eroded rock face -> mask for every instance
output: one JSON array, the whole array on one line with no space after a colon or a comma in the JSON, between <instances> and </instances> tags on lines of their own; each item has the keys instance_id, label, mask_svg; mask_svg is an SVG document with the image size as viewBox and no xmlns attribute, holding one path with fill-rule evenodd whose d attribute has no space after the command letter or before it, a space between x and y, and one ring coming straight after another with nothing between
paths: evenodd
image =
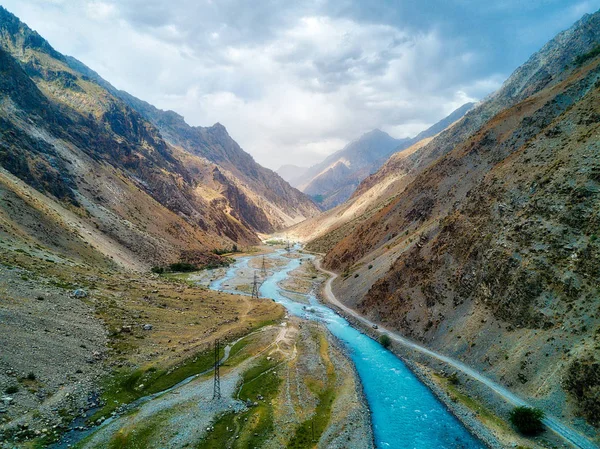
<instances>
[{"instance_id":1,"label":"eroded rock face","mask_svg":"<svg viewBox=\"0 0 600 449\"><path fill-rule=\"evenodd\" d=\"M183 250L205 251L230 247L235 243L243 246L258 244L257 232L268 233L318 213L318 208L309 198L291 187L277 175L256 163L249 154L245 153L220 124L207 128L189 126L175 113L161 111L113 87L81 63L58 53L42 38L6 10L0 8L0 132L0 163L8 172L62 206L73 209L104 237L126 252L133 265L159 265L179 260Z\"/></svg>"},{"instance_id":2,"label":"eroded rock face","mask_svg":"<svg viewBox=\"0 0 600 449\"><path fill-rule=\"evenodd\" d=\"M565 389L571 393L576 399L580 412L588 420L596 426L600 425L600 364L594 356L586 359L579 359L572 362L568 369L566 378L563 383Z\"/></svg>"},{"instance_id":3,"label":"eroded rock face","mask_svg":"<svg viewBox=\"0 0 600 449\"><path fill-rule=\"evenodd\" d=\"M527 395L535 395L539 401L572 413L555 399L567 391L591 424L598 399L593 391L584 398L575 379L565 387L560 376L587 377L592 370L570 360L590 357L598 344L599 319L597 314L600 274L594 261L600 250L598 238L600 189L597 176L599 147L600 59L584 55L600 44L600 13L585 18L547 45L512 76L498 93L466 115L463 120L397 165L411 178L402 192L360 222L337 243L325 258L325 264L347 275L337 283L338 295L367 315L397 329L404 334L458 356Z\"/></svg>"}]
</instances>

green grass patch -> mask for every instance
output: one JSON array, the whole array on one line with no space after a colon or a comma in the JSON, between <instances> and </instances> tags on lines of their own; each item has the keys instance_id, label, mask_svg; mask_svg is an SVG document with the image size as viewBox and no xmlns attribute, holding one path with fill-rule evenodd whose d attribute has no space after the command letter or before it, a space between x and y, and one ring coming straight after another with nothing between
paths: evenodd
<instances>
[{"instance_id":1,"label":"green grass patch","mask_svg":"<svg viewBox=\"0 0 600 449\"><path fill-rule=\"evenodd\" d=\"M326 430L330 420L332 407L336 396L334 386L330 386L318 394L318 403L313 417L303 422L296 431L295 435L290 441L288 445L289 449L312 448L318 442L322 434Z\"/></svg>"},{"instance_id":2,"label":"green grass patch","mask_svg":"<svg viewBox=\"0 0 600 449\"><path fill-rule=\"evenodd\" d=\"M456 384L453 384L451 380L445 380L445 386L450 396L463 404L478 415L482 422L495 426L498 428L507 430L510 429L507 423L480 403L471 397L461 392ZM437 376L439 379L443 379L441 377Z\"/></svg>"},{"instance_id":3,"label":"green grass patch","mask_svg":"<svg viewBox=\"0 0 600 449\"><path fill-rule=\"evenodd\" d=\"M258 402L257 406L250 407L247 411L237 415L232 413L223 414L213 425L214 429L197 445L197 449L221 449L225 447L230 447L236 449L260 447L274 434L273 420L274 414L272 401L276 398L282 379L271 371L279 364L276 360L267 360L264 356L257 363L243 374L242 386L239 391L238 398L245 401ZM237 423L239 439L235 439L236 433L226 430L235 428ZM257 399L261 396L262 400Z\"/></svg>"},{"instance_id":4,"label":"green grass patch","mask_svg":"<svg viewBox=\"0 0 600 449\"><path fill-rule=\"evenodd\" d=\"M202 441L196 447L199 449L222 449L225 447L233 447L231 441L235 438L235 434L229 430L235 428L235 421L236 417L235 413L230 412L220 416L214 424L213 423L214 430L208 433ZM243 415L247 415L246 411Z\"/></svg>"},{"instance_id":5,"label":"green grass patch","mask_svg":"<svg viewBox=\"0 0 600 449\"><path fill-rule=\"evenodd\" d=\"M328 343L326 337L320 334L320 355L327 368L327 375L326 386L319 381L312 381L308 385L311 391L316 394L318 398L318 402L312 417L304 421L296 430L294 435L288 444L288 449L296 449L313 448L327 428L330 421L332 408L336 395L335 389L336 379L335 369L328 355Z\"/></svg>"},{"instance_id":6,"label":"green grass patch","mask_svg":"<svg viewBox=\"0 0 600 449\"><path fill-rule=\"evenodd\" d=\"M160 429L160 425L168 416L169 412L165 411L156 415L149 420L136 424L136 426L132 428L127 428L119 430L111 439L108 445L108 449L145 449L151 446L152 442L156 440L156 436Z\"/></svg>"},{"instance_id":7,"label":"green grass patch","mask_svg":"<svg viewBox=\"0 0 600 449\"><path fill-rule=\"evenodd\" d=\"M105 384L102 396L104 404L89 420L93 422L103 416L107 417L122 404L128 404L139 398L168 389L189 377L207 370L214 364L212 349L191 357L179 365L168 369L153 367L133 371L125 370L118 370ZM220 357L224 356L224 348L221 348Z\"/></svg>"},{"instance_id":8,"label":"green grass patch","mask_svg":"<svg viewBox=\"0 0 600 449\"><path fill-rule=\"evenodd\" d=\"M74 284L66 281L60 280L51 280L50 283L54 286L62 289L69 290L74 290L78 287Z\"/></svg>"},{"instance_id":9,"label":"green grass patch","mask_svg":"<svg viewBox=\"0 0 600 449\"><path fill-rule=\"evenodd\" d=\"M245 337L235 343L232 347L230 351L229 357L225 364L225 365L229 366L233 366L237 365L252 355L243 350L251 343L251 337Z\"/></svg>"},{"instance_id":10,"label":"green grass patch","mask_svg":"<svg viewBox=\"0 0 600 449\"><path fill-rule=\"evenodd\" d=\"M283 245L287 242L285 240L281 239L268 239L270 240L266 240L264 243L268 245Z\"/></svg>"}]
</instances>

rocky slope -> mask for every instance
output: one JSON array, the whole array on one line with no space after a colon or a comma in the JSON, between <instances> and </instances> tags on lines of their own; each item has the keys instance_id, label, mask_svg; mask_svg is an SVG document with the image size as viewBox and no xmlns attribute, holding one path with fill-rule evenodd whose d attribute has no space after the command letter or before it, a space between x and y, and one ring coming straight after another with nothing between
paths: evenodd
<instances>
[{"instance_id":1,"label":"rocky slope","mask_svg":"<svg viewBox=\"0 0 600 449\"><path fill-rule=\"evenodd\" d=\"M293 181L300 190L314 198L324 210L330 209L348 199L360 181L374 171L394 152L408 145L409 139L395 139L384 132L377 129L365 134L342 149L329 156L322 162L311 167Z\"/></svg>"},{"instance_id":2,"label":"rocky slope","mask_svg":"<svg viewBox=\"0 0 600 449\"><path fill-rule=\"evenodd\" d=\"M444 119L427 129L411 140L415 142L410 146L391 155L376 172L364 178L351 194L348 200L336 207L286 230L286 234L305 242L310 241L308 249L318 252L326 252L336 243L358 225L363 222L388 203L390 199L403 190L413 177L415 172L405 170L405 164L407 159L429 143L439 130L450 128L473 107L473 103L467 103Z\"/></svg>"},{"instance_id":3,"label":"rocky slope","mask_svg":"<svg viewBox=\"0 0 600 449\"><path fill-rule=\"evenodd\" d=\"M260 166L229 137L224 127L219 124L209 128L191 128L176 113L160 111L124 93L119 93L83 66L58 53L42 38L6 10L0 8L0 96L0 160L4 188L17 198L32 194L37 201L22 201L23 214L46 214L49 208L60 222L53 232L63 234L66 242L72 231L74 216L89 230L76 237L109 259L122 254L117 260L129 267L144 267L186 258L206 260L211 249L258 243L257 232L269 232L316 213L318 209L311 201L272 172ZM3 204L3 213L13 216L13 227L6 233L33 233L32 239L48 240L48 235L40 235L21 221ZM63 246L64 255L69 254L68 247ZM18 183L10 174L25 183ZM37 191L29 193L29 186Z\"/></svg>"},{"instance_id":4,"label":"rocky slope","mask_svg":"<svg viewBox=\"0 0 600 449\"><path fill-rule=\"evenodd\" d=\"M593 263L598 257L600 183L598 162L600 126L600 13L586 16L541 49L509 78L500 90L467 114L463 119L406 157L391 160L386 169L406 178L403 187L377 209L356 218L357 224L336 236L329 234L333 243L323 262L328 266L345 274L334 286L337 296L367 315L437 349L461 359L555 413L570 418L581 416L592 426L599 426L599 334L598 301L600 274ZM378 187L384 177L373 176L356 195ZM572 423L592 435L598 432L577 419Z\"/></svg>"},{"instance_id":5,"label":"rocky slope","mask_svg":"<svg viewBox=\"0 0 600 449\"><path fill-rule=\"evenodd\" d=\"M386 133L379 130L374 130L362 136L328 157L322 162L304 170L295 170L298 174L290 177L290 183L315 199L325 211L343 203L353 195L357 187L366 178L378 170L388 159L393 153L399 153L422 140L427 139L437 134L465 115L475 104L467 103L454 111L448 116L413 138L394 139Z\"/></svg>"},{"instance_id":6,"label":"rocky slope","mask_svg":"<svg viewBox=\"0 0 600 449\"><path fill-rule=\"evenodd\" d=\"M123 91L116 89L92 70L72 57L66 57L69 65L94 80L139 113L159 130L166 142L215 164L225 177L223 190L227 198L236 203L236 198L228 195L231 183L250 198L257 208L265 211L264 218L270 223L270 227L254 228L260 232L267 232L299 222L318 213L318 209L314 203L274 172L261 166L230 137L224 126L218 123L210 127L193 127L188 125L182 116L172 111L163 111Z\"/></svg>"}]
</instances>

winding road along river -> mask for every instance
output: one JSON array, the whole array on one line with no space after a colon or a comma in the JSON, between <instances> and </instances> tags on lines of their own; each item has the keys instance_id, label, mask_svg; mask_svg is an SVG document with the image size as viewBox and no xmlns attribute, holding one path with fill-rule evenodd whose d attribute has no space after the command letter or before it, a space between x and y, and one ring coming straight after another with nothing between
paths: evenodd
<instances>
[{"instance_id":1,"label":"winding road along river","mask_svg":"<svg viewBox=\"0 0 600 449\"><path fill-rule=\"evenodd\" d=\"M319 303L313 295L307 295L310 307L284 297L278 283L286 278L290 272L300 266L299 258L287 258L281 250L269 256L286 262L282 268L278 268L267 277L260 288L261 296L271 299L285 306L289 313L304 318L323 322L328 328L346 347L359 375L371 413L376 447L382 449L467 449L484 447L445 407L425 385L421 383L402 361L375 341L352 327L346 320L329 308ZM211 288L221 291L229 280L235 277L238 270L247 269L250 259L257 256L241 257L229 269L225 277L212 283Z\"/></svg>"}]
</instances>

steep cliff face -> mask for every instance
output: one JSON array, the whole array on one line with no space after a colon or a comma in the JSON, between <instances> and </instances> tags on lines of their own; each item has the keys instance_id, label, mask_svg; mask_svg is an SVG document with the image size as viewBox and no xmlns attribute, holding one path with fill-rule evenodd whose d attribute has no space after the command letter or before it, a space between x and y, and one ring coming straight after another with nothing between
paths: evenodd
<instances>
[{"instance_id":1,"label":"steep cliff face","mask_svg":"<svg viewBox=\"0 0 600 449\"><path fill-rule=\"evenodd\" d=\"M267 233L299 222L318 214L320 209L305 195L290 185L274 172L261 166L232 139L223 125L218 123L210 127L193 127L187 124L182 116L172 111L163 111L123 91L116 89L92 70L74 58L66 57L70 67L84 74L131 107L158 129L166 142L214 164L230 182L235 182L241 194L246 195L246 201L255 205L252 209L268 209L267 222L257 217L248 217L250 221L261 221L266 225L254 229L259 232ZM222 189L226 194L228 189ZM235 202L235 198L228 198Z\"/></svg>"},{"instance_id":2,"label":"steep cliff face","mask_svg":"<svg viewBox=\"0 0 600 449\"><path fill-rule=\"evenodd\" d=\"M576 22L573 28L559 35L511 76L501 90L427 145L397 163L413 178L390 202L364 219L324 257L326 265L345 274L333 287L341 298L367 315L415 339L460 358L537 402L570 417L582 414L591 424L598 425L597 373L600 323L598 308L600 272L595 268L600 249L597 236L600 225L600 186L598 161L600 128L600 59L596 56L600 43L600 12Z\"/></svg>"},{"instance_id":3,"label":"steep cliff face","mask_svg":"<svg viewBox=\"0 0 600 449\"><path fill-rule=\"evenodd\" d=\"M29 238L54 246L54 240L63 242L54 250L62 249L65 256L73 257L66 242L72 239L73 228L85 228L86 232L75 231L76 238L93 246L97 252L130 268L142 268L154 264L177 261L182 251L190 249L208 253L212 248L227 245L233 240L249 243L257 241L254 233L193 193L188 184L190 177L152 126L145 122L136 114L118 102L108 103L106 110L98 113L98 118L84 115L39 88L49 89L47 77L32 78L16 60L4 50L0 50L2 65L0 124L2 135L0 146L1 176L7 195L22 199L19 203L8 202L1 205L13 225L4 229L19 234L18 230L34 233ZM17 218L48 213L57 228L52 232L63 236L59 239L52 238L40 228L39 235L26 218L22 223ZM37 55L27 52L28 61L32 61ZM20 184L12 175L25 182ZM86 261L87 252L80 254ZM39 195L28 188L38 189ZM81 98L82 92L75 90Z\"/></svg>"},{"instance_id":4,"label":"steep cliff face","mask_svg":"<svg viewBox=\"0 0 600 449\"><path fill-rule=\"evenodd\" d=\"M218 124L209 128L191 128L175 113L160 111L126 94L115 95L116 90L81 65L55 51L46 41L7 11L0 7L0 132L0 164L5 169L6 185L21 190L26 187L15 182L9 175L13 175L47 196L48 203L61 209L74 211L93 227L95 233L103 233L114 247L123 249L131 259L127 266L143 267L178 260L186 250L209 254L212 249L259 243L256 232L270 232L316 213L318 209L309 199L270 171L260 166L231 139L223 126ZM162 128L156 126L149 118L162 123ZM36 213L40 212L41 203L36 203Z\"/></svg>"}]
</instances>

